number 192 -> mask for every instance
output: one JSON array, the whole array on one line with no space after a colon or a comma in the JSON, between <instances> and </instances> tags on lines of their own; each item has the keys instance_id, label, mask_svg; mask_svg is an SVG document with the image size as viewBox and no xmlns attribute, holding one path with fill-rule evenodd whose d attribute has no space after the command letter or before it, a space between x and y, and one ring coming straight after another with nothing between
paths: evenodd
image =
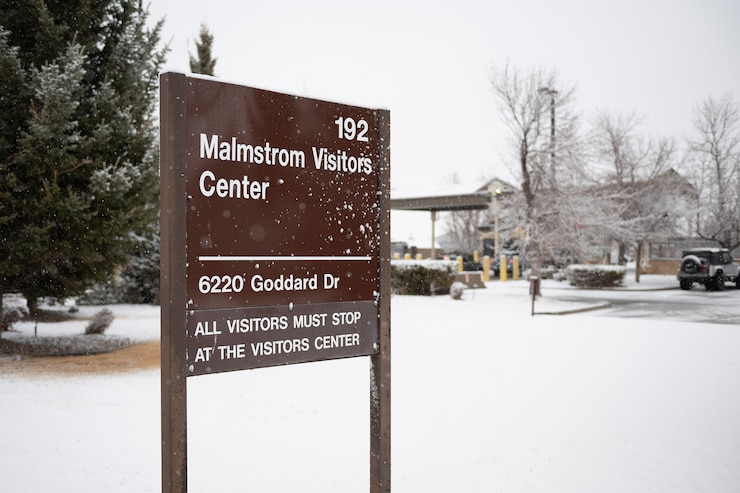
<instances>
[{"instance_id":1,"label":"number 192","mask_svg":"<svg viewBox=\"0 0 740 493\"><path fill-rule=\"evenodd\" d=\"M360 142L368 142L367 131L368 133L369 126L366 120L362 119L356 121L352 118L339 117L334 122L338 127L338 136L340 139L351 140L356 140Z\"/></svg>"}]
</instances>

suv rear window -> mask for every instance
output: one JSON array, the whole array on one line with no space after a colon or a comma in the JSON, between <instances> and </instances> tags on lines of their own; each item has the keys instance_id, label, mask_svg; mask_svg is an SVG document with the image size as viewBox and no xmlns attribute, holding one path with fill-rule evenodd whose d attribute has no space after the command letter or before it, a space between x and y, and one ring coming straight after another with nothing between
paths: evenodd
<instances>
[{"instance_id":1,"label":"suv rear window","mask_svg":"<svg viewBox=\"0 0 740 493\"><path fill-rule=\"evenodd\" d=\"M708 260L711 264L716 265L722 265L730 263L733 261L731 256L728 251L713 252L707 251L684 251L683 254L684 257L688 255L693 255L702 259Z\"/></svg>"},{"instance_id":2,"label":"suv rear window","mask_svg":"<svg viewBox=\"0 0 740 493\"><path fill-rule=\"evenodd\" d=\"M689 255L693 255L702 259L704 259L709 260L710 258L711 253L707 251L686 251L682 252L682 257L684 257Z\"/></svg>"}]
</instances>

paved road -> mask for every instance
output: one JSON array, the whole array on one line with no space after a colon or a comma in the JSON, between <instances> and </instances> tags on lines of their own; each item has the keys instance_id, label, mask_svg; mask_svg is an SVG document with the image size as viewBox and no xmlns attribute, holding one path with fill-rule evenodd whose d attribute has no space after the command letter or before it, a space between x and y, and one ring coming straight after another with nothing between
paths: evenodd
<instances>
[{"instance_id":1,"label":"paved road","mask_svg":"<svg viewBox=\"0 0 740 493\"><path fill-rule=\"evenodd\" d=\"M650 291L616 291L594 290L574 290L563 293L557 297L564 300L602 300L610 303L611 307L600 311L598 314L628 318L643 318L740 325L740 290L729 284L724 291L714 292L707 291L701 286L695 286L690 292L677 289Z\"/></svg>"}]
</instances>

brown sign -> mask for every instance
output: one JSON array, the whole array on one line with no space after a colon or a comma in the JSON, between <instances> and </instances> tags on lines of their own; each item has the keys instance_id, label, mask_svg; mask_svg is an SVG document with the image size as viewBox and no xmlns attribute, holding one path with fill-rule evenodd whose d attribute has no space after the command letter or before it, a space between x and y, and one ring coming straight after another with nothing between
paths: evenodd
<instances>
[{"instance_id":1,"label":"brown sign","mask_svg":"<svg viewBox=\"0 0 740 493\"><path fill-rule=\"evenodd\" d=\"M187 225L188 309L199 309L372 300L377 296L379 236L378 225L377 127L373 110L314 100L201 79L191 79L192 96L188 101Z\"/></svg>"},{"instance_id":2,"label":"brown sign","mask_svg":"<svg viewBox=\"0 0 740 493\"><path fill-rule=\"evenodd\" d=\"M390 208L390 111L374 110L275 93L176 73L163 73L161 79L160 195L162 340L161 416L162 420L162 492L187 492L187 376L362 355L370 355L370 492L390 492L391 465Z\"/></svg>"},{"instance_id":3,"label":"brown sign","mask_svg":"<svg viewBox=\"0 0 740 493\"><path fill-rule=\"evenodd\" d=\"M189 374L202 374L328 359L372 354L378 351L376 336L377 307L373 302L347 302L343 303L318 304L196 311L189 317L188 326L194 328L192 336L188 337Z\"/></svg>"},{"instance_id":4,"label":"brown sign","mask_svg":"<svg viewBox=\"0 0 740 493\"><path fill-rule=\"evenodd\" d=\"M375 110L309 99L199 78L190 78L186 109L186 271L188 352L189 374L265 366L302 361L371 354L376 343L378 318L363 308L362 323L351 328L357 333L361 330L363 343L315 350L304 349L274 354L265 360L243 357L222 358L219 349L201 339L203 327L228 323L246 318L285 317L292 321L305 314L313 314L312 304L321 304L327 316L356 310L357 302L377 303L379 292L379 246L378 157L379 149L378 116ZM294 340L291 330L263 332L265 347L285 345ZM252 337L239 331L228 338L230 345L241 349L252 343ZM329 325L322 334L336 336Z\"/></svg>"}]
</instances>

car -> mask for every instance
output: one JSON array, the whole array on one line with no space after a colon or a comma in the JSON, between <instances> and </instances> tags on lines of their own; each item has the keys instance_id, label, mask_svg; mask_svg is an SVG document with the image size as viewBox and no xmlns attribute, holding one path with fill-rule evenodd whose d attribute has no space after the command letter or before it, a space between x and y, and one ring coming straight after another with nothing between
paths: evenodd
<instances>
[{"instance_id":1,"label":"car","mask_svg":"<svg viewBox=\"0 0 740 493\"><path fill-rule=\"evenodd\" d=\"M677 279L682 290L690 290L694 283L703 284L707 290L717 291L723 289L726 282L735 282L736 288L740 289L740 267L735 262L728 249L720 248L691 248L683 251L680 266L677 272Z\"/></svg>"},{"instance_id":2,"label":"car","mask_svg":"<svg viewBox=\"0 0 740 493\"><path fill-rule=\"evenodd\" d=\"M481 263L473 260L464 260L463 263L463 271L482 271L483 267Z\"/></svg>"},{"instance_id":3,"label":"car","mask_svg":"<svg viewBox=\"0 0 740 493\"><path fill-rule=\"evenodd\" d=\"M475 260L473 255L451 253L440 257L444 260L457 260L458 258L462 258L462 269L467 272L474 271L482 271L483 267L481 263L476 261Z\"/></svg>"},{"instance_id":4,"label":"car","mask_svg":"<svg viewBox=\"0 0 740 493\"><path fill-rule=\"evenodd\" d=\"M501 269L500 261L502 256L505 255L506 257L506 268L508 274L513 274L514 257L519 257L519 265L520 273L523 269L523 263L520 256L519 252L515 251L503 251L498 255L494 256L491 263L491 269L496 277L500 277Z\"/></svg>"}]
</instances>

